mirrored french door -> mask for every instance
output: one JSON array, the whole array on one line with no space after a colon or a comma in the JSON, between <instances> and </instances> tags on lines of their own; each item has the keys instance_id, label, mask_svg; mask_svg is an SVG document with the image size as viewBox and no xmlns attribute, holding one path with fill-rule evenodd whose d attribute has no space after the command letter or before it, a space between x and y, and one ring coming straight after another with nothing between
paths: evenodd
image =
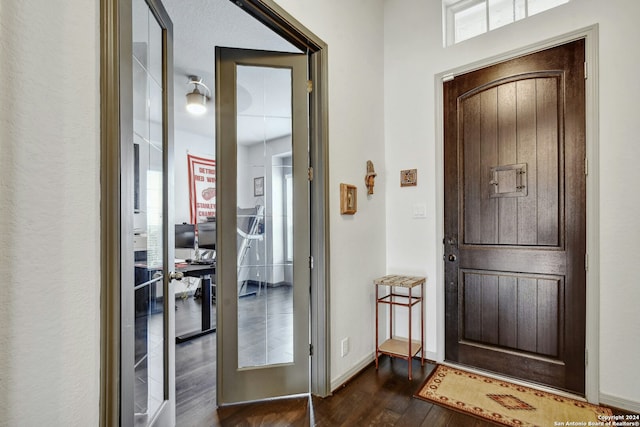
<instances>
[{"instance_id":1,"label":"mirrored french door","mask_svg":"<svg viewBox=\"0 0 640 427\"><path fill-rule=\"evenodd\" d=\"M216 64L217 182L222 190L218 195L218 258L217 273L218 297L218 404L226 404L309 392L309 303L310 281L309 206L309 118L307 84L307 55L223 48L216 48Z\"/></svg>"}]
</instances>

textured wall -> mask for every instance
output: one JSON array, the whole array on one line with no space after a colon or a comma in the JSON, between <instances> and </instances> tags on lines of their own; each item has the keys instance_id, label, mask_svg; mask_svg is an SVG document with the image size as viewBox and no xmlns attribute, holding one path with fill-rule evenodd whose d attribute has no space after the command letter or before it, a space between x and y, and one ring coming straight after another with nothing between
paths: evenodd
<instances>
[{"instance_id":1,"label":"textured wall","mask_svg":"<svg viewBox=\"0 0 640 427\"><path fill-rule=\"evenodd\" d=\"M99 87L98 1L70 0L63 2L26 2L19 0L3 0L0 9L0 257L0 426L98 426L99 380Z\"/></svg>"}]
</instances>

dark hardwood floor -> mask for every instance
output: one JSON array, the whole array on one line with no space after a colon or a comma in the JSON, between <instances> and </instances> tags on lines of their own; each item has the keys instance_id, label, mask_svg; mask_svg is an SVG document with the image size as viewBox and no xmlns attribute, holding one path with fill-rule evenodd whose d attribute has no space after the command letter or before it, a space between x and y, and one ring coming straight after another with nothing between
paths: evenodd
<instances>
[{"instance_id":1,"label":"dark hardwood floor","mask_svg":"<svg viewBox=\"0 0 640 427\"><path fill-rule=\"evenodd\" d=\"M312 425L323 426L454 426L493 426L494 424L482 421L412 397L435 366L427 363L424 367L420 366L419 360L413 360L413 381L407 380L407 365L405 361L384 356L381 360L379 370L372 364L328 398L312 398L311 418Z\"/></svg>"},{"instance_id":2,"label":"dark hardwood floor","mask_svg":"<svg viewBox=\"0 0 640 427\"><path fill-rule=\"evenodd\" d=\"M495 425L412 397L435 366L428 363L421 367L418 359L413 361L413 381L407 380L407 362L385 356L381 358L379 370L372 364L327 398L309 397L275 400L216 408L216 333L213 333L176 345L176 375L177 415L176 426L181 427L243 426L377 426L422 427L486 427ZM198 328L200 324L200 300L191 297L185 300L176 300L176 331L186 332ZM631 414L628 412L614 409L614 414ZM215 304L212 308L215 314Z\"/></svg>"},{"instance_id":3,"label":"dark hardwood floor","mask_svg":"<svg viewBox=\"0 0 640 427\"><path fill-rule=\"evenodd\" d=\"M413 381L407 380L407 362L382 356L379 370L372 364L345 385L326 398L313 397L309 398L279 399L269 401L216 408L216 334L214 333L176 345L176 365L177 427L242 426L429 426L472 427L493 426L493 424L460 414L412 397L434 366L430 364L421 367L418 359L413 361ZM185 300L176 300L176 331L196 330L200 321L200 300L191 297Z\"/></svg>"},{"instance_id":4,"label":"dark hardwood floor","mask_svg":"<svg viewBox=\"0 0 640 427\"><path fill-rule=\"evenodd\" d=\"M203 426L216 424L207 424L206 420L211 418L212 407L215 413L216 399L216 334L212 333L176 345L175 351L176 363L176 400L177 426ZM191 296L185 299L176 298L176 336L197 330L201 327L201 300ZM212 321L215 326L215 304L212 304Z\"/></svg>"}]
</instances>

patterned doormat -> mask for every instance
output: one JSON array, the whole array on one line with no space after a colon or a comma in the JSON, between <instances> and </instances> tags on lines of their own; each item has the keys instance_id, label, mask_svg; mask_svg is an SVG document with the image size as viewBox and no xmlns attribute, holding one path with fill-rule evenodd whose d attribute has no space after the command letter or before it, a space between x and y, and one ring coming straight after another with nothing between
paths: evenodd
<instances>
[{"instance_id":1,"label":"patterned doormat","mask_svg":"<svg viewBox=\"0 0 640 427\"><path fill-rule=\"evenodd\" d=\"M611 420L612 410L577 400L514 384L442 365L437 366L414 396L451 409L507 426L537 426L541 427L554 426L591 425L606 425Z\"/></svg>"}]
</instances>

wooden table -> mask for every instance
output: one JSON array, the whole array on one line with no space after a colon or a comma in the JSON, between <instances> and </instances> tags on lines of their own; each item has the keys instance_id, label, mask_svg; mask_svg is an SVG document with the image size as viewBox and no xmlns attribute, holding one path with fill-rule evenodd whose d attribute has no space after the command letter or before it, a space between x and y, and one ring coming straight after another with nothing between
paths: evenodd
<instances>
[{"instance_id":1,"label":"wooden table","mask_svg":"<svg viewBox=\"0 0 640 427\"><path fill-rule=\"evenodd\" d=\"M383 354L408 360L408 379L412 380L412 358L421 352L421 365L424 365L424 309L422 304L426 277L398 275L388 275L374 280L376 288L376 350L375 354L376 370L378 366L378 356ZM394 337L393 322L394 306L408 307L408 338ZM389 315L390 337L379 345L379 307L382 303L390 306ZM420 313L421 323L420 340L412 340L412 312L415 304L420 304ZM389 291L386 295L380 296L380 286L388 287ZM416 296L412 293L413 288L420 286L420 295ZM406 293L397 292L402 288L407 289Z\"/></svg>"}]
</instances>

